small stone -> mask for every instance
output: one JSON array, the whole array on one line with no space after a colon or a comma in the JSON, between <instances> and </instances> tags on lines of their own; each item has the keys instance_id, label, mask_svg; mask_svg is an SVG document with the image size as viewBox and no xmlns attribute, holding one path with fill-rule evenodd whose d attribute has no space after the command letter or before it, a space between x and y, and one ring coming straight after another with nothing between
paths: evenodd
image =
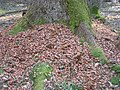
<instances>
[{"instance_id":1,"label":"small stone","mask_svg":"<svg viewBox=\"0 0 120 90\"><path fill-rule=\"evenodd\" d=\"M2 81L6 82L9 81L9 77L8 76L4 76L3 78L2 76Z\"/></svg>"},{"instance_id":2,"label":"small stone","mask_svg":"<svg viewBox=\"0 0 120 90\"><path fill-rule=\"evenodd\" d=\"M95 67L99 66L101 64L99 63L95 63Z\"/></svg>"},{"instance_id":3,"label":"small stone","mask_svg":"<svg viewBox=\"0 0 120 90\"><path fill-rule=\"evenodd\" d=\"M5 88L9 87L7 85L3 84L3 87Z\"/></svg>"}]
</instances>

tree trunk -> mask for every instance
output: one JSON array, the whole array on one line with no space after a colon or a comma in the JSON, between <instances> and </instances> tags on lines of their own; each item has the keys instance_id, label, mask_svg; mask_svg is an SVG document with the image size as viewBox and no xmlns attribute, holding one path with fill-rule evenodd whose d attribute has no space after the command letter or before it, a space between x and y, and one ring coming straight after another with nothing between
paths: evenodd
<instances>
[{"instance_id":1,"label":"tree trunk","mask_svg":"<svg viewBox=\"0 0 120 90\"><path fill-rule=\"evenodd\" d=\"M27 15L28 19L30 24L36 24L51 23L55 23L55 22L64 24L70 27L71 30L76 34L80 36L84 36L87 42L94 44L95 44L94 37L93 38L93 33L90 31L92 30L91 26L91 22L90 18L89 9L87 6L87 4L85 0L31 0L31 1ZM84 33L80 33L81 32L85 32ZM75 33L78 32L79 32L79 33Z\"/></svg>"},{"instance_id":2,"label":"tree trunk","mask_svg":"<svg viewBox=\"0 0 120 90\"><path fill-rule=\"evenodd\" d=\"M67 21L68 20L68 16L66 11L65 10L65 0L63 3L63 0L31 0L31 3L29 8L29 12L31 15L30 14L30 19L35 20L33 21L38 20L43 20L43 19L47 22L45 23L50 23L60 20L66 20Z\"/></svg>"}]
</instances>

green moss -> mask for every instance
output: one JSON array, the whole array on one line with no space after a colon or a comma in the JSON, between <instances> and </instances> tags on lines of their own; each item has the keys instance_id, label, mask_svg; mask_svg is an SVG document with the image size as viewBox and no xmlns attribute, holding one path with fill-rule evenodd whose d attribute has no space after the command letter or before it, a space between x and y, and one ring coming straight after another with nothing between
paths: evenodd
<instances>
[{"instance_id":1,"label":"green moss","mask_svg":"<svg viewBox=\"0 0 120 90\"><path fill-rule=\"evenodd\" d=\"M101 16L97 19L103 22L104 24L106 21L105 17Z\"/></svg>"},{"instance_id":2,"label":"green moss","mask_svg":"<svg viewBox=\"0 0 120 90\"><path fill-rule=\"evenodd\" d=\"M90 11L91 11L91 14L96 16L100 16L100 11L99 7L95 6L93 6Z\"/></svg>"},{"instance_id":3,"label":"green moss","mask_svg":"<svg viewBox=\"0 0 120 90\"><path fill-rule=\"evenodd\" d=\"M83 37L82 38L81 36L80 41L82 45L85 41L85 38Z\"/></svg>"},{"instance_id":4,"label":"green moss","mask_svg":"<svg viewBox=\"0 0 120 90\"><path fill-rule=\"evenodd\" d=\"M88 5L86 5L84 0L66 0L66 3L67 7L66 5L68 13L70 17L69 26L74 33L74 30L79 26L80 22L86 22L89 26L91 22L89 17L89 13L87 12L89 12L87 6Z\"/></svg>"},{"instance_id":5,"label":"green moss","mask_svg":"<svg viewBox=\"0 0 120 90\"><path fill-rule=\"evenodd\" d=\"M29 16L26 16L24 17L14 26L12 30L10 30L9 34L11 35L15 35L20 32L26 31L27 29L33 25L39 25L37 24L41 25L39 24L45 24L47 22L43 19L36 20L32 21L34 20L30 20Z\"/></svg>"},{"instance_id":6,"label":"green moss","mask_svg":"<svg viewBox=\"0 0 120 90\"><path fill-rule=\"evenodd\" d=\"M55 23L60 23L61 24L68 25L68 22L66 20L62 19L58 20L56 20Z\"/></svg>"},{"instance_id":7,"label":"green moss","mask_svg":"<svg viewBox=\"0 0 120 90\"><path fill-rule=\"evenodd\" d=\"M84 90L82 86L80 85L75 84L70 82L65 82L64 80L64 82L57 84L55 90Z\"/></svg>"},{"instance_id":8,"label":"green moss","mask_svg":"<svg viewBox=\"0 0 120 90\"><path fill-rule=\"evenodd\" d=\"M116 77L112 77L110 81L113 85L120 85L120 65L114 65L111 67L111 71L112 70L116 72Z\"/></svg>"},{"instance_id":9,"label":"green moss","mask_svg":"<svg viewBox=\"0 0 120 90\"><path fill-rule=\"evenodd\" d=\"M94 18L99 20L103 22L104 23L106 19L104 19L106 18L100 15L100 11L99 7L95 6L94 6L90 9L90 13L93 18L94 16Z\"/></svg>"},{"instance_id":10,"label":"green moss","mask_svg":"<svg viewBox=\"0 0 120 90\"><path fill-rule=\"evenodd\" d=\"M120 65L113 65L111 69L117 73L120 73Z\"/></svg>"},{"instance_id":11,"label":"green moss","mask_svg":"<svg viewBox=\"0 0 120 90\"><path fill-rule=\"evenodd\" d=\"M47 23L47 21L45 19L41 18L42 19L35 20L31 23L34 25L39 25Z\"/></svg>"},{"instance_id":12,"label":"green moss","mask_svg":"<svg viewBox=\"0 0 120 90\"><path fill-rule=\"evenodd\" d=\"M1 15L6 13L6 10L0 9L0 15Z\"/></svg>"},{"instance_id":13,"label":"green moss","mask_svg":"<svg viewBox=\"0 0 120 90\"><path fill-rule=\"evenodd\" d=\"M92 55L97 58L100 59L101 64L107 64L108 62L107 58L106 58L105 54L101 48L99 47L92 47L91 50Z\"/></svg>"},{"instance_id":14,"label":"green moss","mask_svg":"<svg viewBox=\"0 0 120 90\"><path fill-rule=\"evenodd\" d=\"M0 75L4 73L4 69L2 68L0 68Z\"/></svg>"},{"instance_id":15,"label":"green moss","mask_svg":"<svg viewBox=\"0 0 120 90\"><path fill-rule=\"evenodd\" d=\"M51 76L50 73L51 71L52 73L53 68L47 64L45 63L39 63L34 67L33 68L30 74L30 78L33 82L34 84L33 86L33 90L44 90L44 80L49 78Z\"/></svg>"},{"instance_id":16,"label":"green moss","mask_svg":"<svg viewBox=\"0 0 120 90\"><path fill-rule=\"evenodd\" d=\"M9 34L11 35L15 35L20 32L27 30L30 25L28 18L24 17L12 28L14 29L10 30Z\"/></svg>"},{"instance_id":17,"label":"green moss","mask_svg":"<svg viewBox=\"0 0 120 90\"><path fill-rule=\"evenodd\" d=\"M120 78L118 77L112 77L110 81L113 85L120 85L120 80L119 82Z\"/></svg>"}]
</instances>

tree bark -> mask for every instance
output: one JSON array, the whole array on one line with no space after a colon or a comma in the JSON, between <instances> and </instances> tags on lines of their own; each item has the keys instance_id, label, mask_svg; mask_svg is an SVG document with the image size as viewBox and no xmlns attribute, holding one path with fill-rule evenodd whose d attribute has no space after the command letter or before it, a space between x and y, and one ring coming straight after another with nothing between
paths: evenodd
<instances>
[{"instance_id":1,"label":"tree bark","mask_svg":"<svg viewBox=\"0 0 120 90\"><path fill-rule=\"evenodd\" d=\"M30 14L30 19L35 20L41 19L39 20L44 19L47 23L51 23L55 21L62 20L60 19L68 20L68 16L65 10L65 1L61 0L31 0L30 7L29 8L29 12L31 15Z\"/></svg>"}]
</instances>

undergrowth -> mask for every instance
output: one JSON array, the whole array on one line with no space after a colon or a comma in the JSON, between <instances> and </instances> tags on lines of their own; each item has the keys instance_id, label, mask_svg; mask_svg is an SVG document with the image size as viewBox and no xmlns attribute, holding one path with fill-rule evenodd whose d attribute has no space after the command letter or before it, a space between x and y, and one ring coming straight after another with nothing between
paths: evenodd
<instances>
[{"instance_id":1,"label":"undergrowth","mask_svg":"<svg viewBox=\"0 0 120 90\"><path fill-rule=\"evenodd\" d=\"M0 68L0 75L4 73L4 69L2 68Z\"/></svg>"},{"instance_id":2,"label":"undergrowth","mask_svg":"<svg viewBox=\"0 0 120 90\"><path fill-rule=\"evenodd\" d=\"M10 30L9 34L11 35L15 35L20 32L26 31L26 30L34 25L39 25L47 23L46 22L46 21L42 19L38 20L31 21L27 16L25 16L12 28L14 29Z\"/></svg>"},{"instance_id":3,"label":"undergrowth","mask_svg":"<svg viewBox=\"0 0 120 90\"><path fill-rule=\"evenodd\" d=\"M44 90L44 80L49 78L51 76L50 72L52 72L53 68L46 63L38 63L38 64L34 66L30 74L30 78L33 82L33 90Z\"/></svg>"},{"instance_id":4,"label":"undergrowth","mask_svg":"<svg viewBox=\"0 0 120 90\"><path fill-rule=\"evenodd\" d=\"M114 77L112 77L110 81L113 85L120 85L120 80L119 82L120 78L120 77L116 76Z\"/></svg>"},{"instance_id":5,"label":"undergrowth","mask_svg":"<svg viewBox=\"0 0 120 90\"><path fill-rule=\"evenodd\" d=\"M105 54L101 48L99 47L92 47L91 50L92 55L97 58L100 59L100 63L103 64L107 64L108 62L107 58L106 58Z\"/></svg>"},{"instance_id":6,"label":"undergrowth","mask_svg":"<svg viewBox=\"0 0 120 90\"><path fill-rule=\"evenodd\" d=\"M14 29L10 30L9 34L11 35L15 35L20 32L25 31L27 29L29 29L27 28L31 26L30 25L28 19L29 18L24 17L12 28Z\"/></svg>"},{"instance_id":7,"label":"undergrowth","mask_svg":"<svg viewBox=\"0 0 120 90\"><path fill-rule=\"evenodd\" d=\"M120 75L120 65L113 65L111 69L117 73L119 73Z\"/></svg>"},{"instance_id":8,"label":"undergrowth","mask_svg":"<svg viewBox=\"0 0 120 90\"><path fill-rule=\"evenodd\" d=\"M100 11L99 7L95 6L93 6L90 10L92 16L95 17L100 17Z\"/></svg>"},{"instance_id":9,"label":"undergrowth","mask_svg":"<svg viewBox=\"0 0 120 90\"><path fill-rule=\"evenodd\" d=\"M81 36L80 41L82 45L85 41L85 38L83 37L82 38Z\"/></svg>"},{"instance_id":10,"label":"undergrowth","mask_svg":"<svg viewBox=\"0 0 120 90\"><path fill-rule=\"evenodd\" d=\"M101 16L99 7L95 6L93 6L90 10L91 16L94 17L94 18L99 20L103 22L103 24L106 20L105 17Z\"/></svg>"},{"instance_id":11,"label":"undergrowth","mask_svg":"<svg viewBox=\"0 0 120 90\"><path fill-rule=\"evenodd\" d=\"M71 82L65 82L64 80L64 82L57 84L55 90L84 90L82 86L80 85L75 84Z\"/></svg>"},{"instance_id":12,"label":"undergrowth","mask_svg":"<svg viewBox=\"0 0 120 90\"><path fill-rule=\"evenodd\" d=\"M111 68L112 71L115 71L116 75L117 76L112 77L110 81L113 85L120 85L120 65L113 65Z\"/></svg>"},{"instance_id":13,"label":"undergrowth","mask_svg":"<svg viewBox=\"0 0 120 90\"><path fill-rule=\"evenodd\" d=\"M34 20L32 23L32 25L39 25L47 23L47 21L46 20L41 18L42 19Z\"/></svg>"}]
</instances>

